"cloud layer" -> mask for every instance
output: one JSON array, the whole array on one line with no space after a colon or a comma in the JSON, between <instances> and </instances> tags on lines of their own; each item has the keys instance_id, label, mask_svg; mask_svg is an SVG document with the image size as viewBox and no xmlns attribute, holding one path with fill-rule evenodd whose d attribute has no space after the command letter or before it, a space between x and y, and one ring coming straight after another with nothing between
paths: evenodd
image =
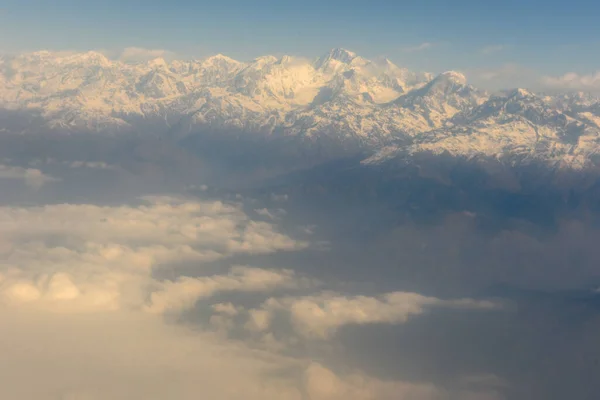
<instances>
[{"instance_id":1,"label":"cloud layer","mask_svg":"<svg viewBox=\"0 0 600 400\"><path fill-rule=\"evenodd\" d=\"M58 181L58 179L45 174L38 169L32 168L25 168L13 166L1 165L0 163L0 179L22 180L29 188L37 189L47 183Z\"/></svg>"},{"instance_id":2,"label":"cloud layer","mask_svg":"<svg viewBox=\"0 0 600 400\"><path fill-rule=\"evenodd\" d=\"M44 307L74 307L80 311L86 307L93 309L119 309L125 306L141 306L144 294L141 290L142 284L155 285L164 298L169 291L191 292L198 298L219 290L254 289L268 288L270 283L277 282L278 273L249 268L236 268L228 276L198 279L182 278L176 283L153 282L151 275L154 268L166 267L173 262L189 261L201 263L240 253L267 253L282 250L300 249L305 245L275 231L272 225L249 220L239 208L218 202L197 202L165 197L145 198L140 206L102 207L86 204L78 205L64 204L27 208L0 207L1 232L3 236L0 291L7 301L22 303L39 303ZM156 308L161 294L155 294L152 308Z\"/></svg>"},{"instance_id":3,"label":"cloud layer","mask_svg":"<svg viewBox=\"0 0 600 400\"><path fill-rule=\"evenodd\" d=\"M500 306L488 301L477 301L469 299L455 300L443 300L414 293L404 292L392 292L377 297L365 296L344 296L333 293L325 293L315 296L279 299L271 298L262 307L262 312L270 313L283 310L287 313L297 331L305 337L325 339L330 337L340 328L346 325L384 324L398 324L406 322L411 316L422 314L430 307L454 307L466 309L479 309L492 310ZM268 323L265 323L263 328L268 329Z\"/></svg>"},{"instance_id":4,"label":"cloud layer","mask_svg":"<svg viewBox=\"0 0 600 400\"><path fill-rule=\"evenodd\" d=\"M399 393L406 399L435 399L441 392L430 384L380 381L357 371L339 375L323 365L301 358L291 358L272 348L263 350L228 338L218 331L206 330L195 331L166 322L165 316L193 309L198 300L210 304L211 326L240 316L253 332L262 332L270 327L271 311L255 309L246 312L243 304L213 302L209 299L221 293L268 293L274 290L313 290L313 281L301 278L291 270L240 266L210 274L203 273L203 264L239 254L261 254L302 249L308 245L281 233L271 224L251 220L237 205L169 197L145 197L139 204L104 207L90 204L58 204L34 207L0 206L0 316L6 327L0 334L0 349L4 360L0 383L2 397L27 400L154 399L193 399L200 393L210 399L305 399L324 400L397 398ZM319 332L331 332L338 325L357 321L354 316L379 306L384 307L373 320L393 322L433 299L423 300L417 296L417 305L405 305L391 294L384 301L363 299L327 299L328 307L340 302L346 316L327 322L318 316L316 322L296 311L300 332L319 326ZM184 276L176 272L178 261L196 264L195 276ZM161 280L153 274L158 269L172 269L177 279ZM317 298L307 297L284 303L295 309Z\"/></svg>"}]
</instances>

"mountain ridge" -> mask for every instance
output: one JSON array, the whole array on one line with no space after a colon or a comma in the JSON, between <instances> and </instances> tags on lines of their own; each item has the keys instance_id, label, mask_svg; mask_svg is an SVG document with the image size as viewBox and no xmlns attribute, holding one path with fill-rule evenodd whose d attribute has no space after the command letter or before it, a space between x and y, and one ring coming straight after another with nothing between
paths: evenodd
<instances>
[{"instance_id":1,"label":"mountain ridge","mask_svg":"<svg viewBox=\"0 0 600 400\"><path fill-rule=\"evenodd\" d=\"M261 56L249 62L241 62L220 54L200 60L168 62L161 58L133 64L112 60L97 52L61 54L44 51L0 58L0 107L6 110L26 111L37 115L42 123L37 130L107 133L147 130L150 124L139 124L143 120L151 121L155 132L182 138L208 131L232 131L259 137L266 140L291 139L313 144L322 141L343 147L345 141L378 154L369 161L389 159L396 153L446 153L467 158L480 155L511 159L516 155L544 160L551 164L578 169L596 163L600 149L600 99L582 93L549 95L517 89L504 93L490 94L469 84L466 77L458 71L449 71L436 75L413 72L395 65L387 59L370 61L346 49L335 48L314 60L290 56Z\"/></svg>"}]
</instances>

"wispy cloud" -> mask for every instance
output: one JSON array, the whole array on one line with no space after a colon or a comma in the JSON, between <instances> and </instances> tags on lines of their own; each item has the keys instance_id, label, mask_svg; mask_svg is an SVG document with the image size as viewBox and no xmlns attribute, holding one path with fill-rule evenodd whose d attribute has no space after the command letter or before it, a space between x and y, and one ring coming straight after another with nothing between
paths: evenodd
<instances>
[{"instance_id":1,"label":"wispy cloud","mask_svg":"<svg viewBox=\"0 0 600 400\"><path fill-rule=\"evenodd\" d=\"M0 163L0 179L12 179L23 180L27 186L35 189L39 188L45 184L50 182L59 181L59 179L53 177L45 174L38 169L1 165Z\"/></svg>"},{"instance_id":2,"label":"wispy cloud","mask_svg":"<svg viewBox=\"0 0 600 400\"><path fill-rule=\"evenodd\" d=\"M497 90L498 89L508 89L516 87L540 88L540 72L519 64L507 63L496 67L488 68L467 70L466 74L470 82L477 86L487 89Z\"/></svg>"},{"instance_id":3,"label":"wispy cloud","mask_svg":"<svg viewBox=\"0 0 600 400\"><path fill-rule=\"evenodd\" d=\"M416 293L404 292L385 293L377 297L363 296L348 297L329 292L318 295L299 297L289 297L281 299L271 298L264 303L261 310L269 313L287 311L291 319L293 326L301 336L308 338L329 339L340 328L346 325L388 324L397 324L404 323L412 316L422 314L430 307L438 307L479 310L495 310L500 309L502 305L487 301L479 301L471 299L444 300L433 297L427 297ZM264 329L268 329L269 325L265 324Z\"/></svg>"},{"instance_id":4,"label":"wispy cloud","mask_svg":"<svg viewBox=\"0 0 600 400\"><path fill-rule=\"evenodd\" d=\"M480 53L485 55L489 55L493 54L507 50L509 46L501 44L497 44L495 45L491 45L485 46L481 48Z\"/></svg>"},{"instance_id":5,"label":"wispy cloud","mask_svg":"<svg viewBox=\"0 0 600 400\"><path fill-rule=\"evenodd\" d=\"M466 72L469 81L478 86L489 89L508 89L518 87L523 87L543 91L549 90L554 91L571 91L600 92L600 70L586 74L582 74L575 72L569 72L556 76L543 74L541 71L526 67L527 66L511 63L507 63L493 68L479 69L471 69Z\"/></svg>"},{"instance_id":6,"label":"wispy cloud","mask_svg":"<svg viewBox=\"0 0 600 400\"><path fill-rule=\"evenodd\" d=\"M541 82L546 86L553 89L569 90L598 91L600 90L600 71L589 74L580 74L573 72L569 72L561 76L556 77L552 76L545 76L541 78Z\"/></svg>"},{"instance_id":7,"label":"wispy cloud","mask_svg":"<svg viewBox=\"0 0 600 400\"><path fill-rule=\"evenodd\" d=\"M423 43L413 46L411 46L405 47L401 50L408 53L425 51L430 49L435 46L435 44L431 42L423 42Z\"/></svg>"},{"instance_id":8,"label":"wispy cloud","mask_svg":"<svg viewBox=\"0 0 600 400\"><path fill-rule=\"evenodd\" d=\"M164 49L149 49L137 47L128 47L119 53L117 57L119 61L131 63L139 62L143 62L158 58L162 58L169 59L174 57L176 55L172 52Z\"/></svg>"},{"instance_id":9,"label":"wispy cloud","mask_svg":"<svg viewBox=\"0 0 600 400\"><path fill-rule=\"evenodd\" d=\"M485 69L474 71L474 77L486 81L491 81L499 79L512 79L519 75L519 74L523 74L524 70L522 66L515 64L505 64L496 68Z\"/></svg>"}]
</instances>

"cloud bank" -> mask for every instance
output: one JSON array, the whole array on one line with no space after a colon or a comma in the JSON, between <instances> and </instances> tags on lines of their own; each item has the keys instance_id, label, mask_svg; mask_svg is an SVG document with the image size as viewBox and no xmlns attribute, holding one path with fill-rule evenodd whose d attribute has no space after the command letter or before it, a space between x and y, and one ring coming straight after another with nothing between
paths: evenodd
<instances>
[{"instance_id":1,"label":"cloud bank","mask_svg":"<svg viewBox=\"0 0 600 400\"><path fill-rule=\"evenodd\" d=\"M22 180L29 188L37 189L50 182L58 181L58 179L45 174L38 169L32 168L25 168L13 166L1 165L0 163L0 179Z\"/></svg>"},{"instance_id":2,"label":"cloud bank","mask_svg":"<svg viewBox=\"0 0 600 400\"><path fill-rule=\"evenodd\" d=\"M326 293L316 296L311 296L279 299L271 298L263 306L261 312L271 313L282 310L289 314L290 319L298 332L305 337L324 339L330 338L340 328L347 325L382 324L400 324L408 321L411 316L421 314L431 307L454 307L468 309L477 309L492 310L501 306L488 301L476 301L471 299L453 300L443 300L414 293L404 292L392 292L377 297L365 296L344 296L333 293ZM264 329L268 329L268 323L264 323Z\"/></svg>"},{"instance_id":3,"label":"cloud bank","mask_svg":"<svg viewBox=\"0 0 600 400\"><path fill-rule=\"evenodd\" d=\"M168 321L165 317L192 310L199 301L210 307L211 326L241 317L251 332L265 332L271 325L271 309L247 309L234 297L225 303L210 300L217 295L252 293L268 296L273 290L314 290L313 282L290 270L235 265L225 270L208 274L202 270L205 263L242 254L262 254L305 249L309 244L280 233L274 225L252 220L235 204L154 195L131 205L101 206L90 204L52 204L34 207L0 206L0 316L5 327L0 334L0 348L5 366L0 377L1 397L27 400L154 399L196 399L199 393L211 399L311 399L315 400L370 399L439 399L443 391L429 384L379 380L358 371L338 373L307 358L286 356L281 347L260 348L246 342L229 339L222 331L211 329L191 329ZM439 300L414 295L390 294L380 299L312 296L266 301L268 305L277 302L292 315L300 335L317 333L324 338L346 323L397 322ZM190 261L194 266L194 277L177 273L177 262ZM156 278L155 271L169 269L178 277L172 280ZM319 301L326 315L302 312Z\"/></svg>"}]
</instances>

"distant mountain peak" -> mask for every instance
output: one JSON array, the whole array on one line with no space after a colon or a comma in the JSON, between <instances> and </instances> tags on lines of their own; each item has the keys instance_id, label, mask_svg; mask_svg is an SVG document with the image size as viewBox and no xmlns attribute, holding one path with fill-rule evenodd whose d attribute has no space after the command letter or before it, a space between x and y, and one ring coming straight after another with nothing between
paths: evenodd
<instances>
[{"instance_id":1,"label":"distant mountain peak","mask_svg":"<svg viewBox=\"0 0 600 400\"><path fill-rule=\"evenodd\" d=\"M158 58L153 59L148 62L148 66L153 69L164 69L168 68L168 64L166 60L162 57L158 57Z\"/></svg>"},{"instance_id":2,"label":"distant mountain peak","mask_svg":"<svg viewBox=\"0 0 600 400\"><path fill-rule=\"evenodd\" d=\"M434 82L448 82L457 85L467 85L467 79L465 75L457 71L447 71L440 74L435 78L434 77Z\"/></svg>"},{"instance_id":3,"label":"distant mountain peak","mask_svg":"<svg viewBox=\"0 0 600 400\"><path fill-rule=\"evenodd\" d=\"M373 63L379 66L389 68L400 68L392 62L392 61L385 57L378 57L373 60Z\"/></svg>"},{"instance_id":4,"label":"distant mountain peak","mask_svg":"<svg viewBox=\"0 0 600 400\"><path fill-rule=\"evenodd\" d=\"M535 95L529 91L525 89L521 88L517 88L512 90L508 93L508 97L513 98L521 98L534 97Z\"/></svg>"},{"instance_id":5,"label":"distant mountain peak","mask_svg":"<svg viewBox=\"0 0 600 400\"><path fill-rule=\"evenodd\" d=\"M107 66L113 63L101 52L93 51L89 51L81 53L66 51L55 52L46 50L39 51L30 53L25 53L18 56L18 58L35 62L38 61L48 62L58 64L79 64L83 63L91 65L98 65Z\"/></svg>"},{"instance_id":6,"label":"distant mountain peak","mask_svg":"<svg viewBox=\"0 0 600 400\"><path fill-rule=\"evenodd\" d=\"M90 51L81 55L81 59L102 64L110 64L110 61L103 53L95 51Z\"/></svg>"},{"instance_id":7,"label":"distant mountain peak","mask_svg":"<svg viewBox=\"0 0 600 400\"><path fill-rule=\"evenodd\" d=\"M203 61L208 63L219 62L225 62L233 64L239 64L239 61L236 60L224 55L220 53L215 55L207 57L207 58Z\"/></svg>"},{"instance_id":8,"label":"distant mountain peak","mask_svg":"<svg viewBox=\"0 0 600 400\"><path fill-rule=\"evenodd\" d=\"M430 81L420 90L415 92L411 97L434 97L441 100L445 98L449 95L469 88L466 77L462 73L455 71L446 71L436 76Z\"/></svg>"},{"instance_id":9,"label":"distant mountain peak","mask_svg":"<svg viewBox=\"0 0 600 400\"><path fill-rule=\"evenodd\" d=\"M346 63L350 63L353 59L357 57L357 54L351 51L347 50L343 48L334 48L329 51L326 56L331 59L333 59Z\"/></svg>"},{"instance_id":10,"label":"distant mountain peak","mask_svg":"<svg viewBox=\"0 0 600 400\"><path fill-rule=\"evenodd\" d=\"M341 48L334 48L329 51L318 59L315 64L315 68L319 69L327 66L332 60L340 62L346 64L350 64L356 57L357 59L357 54L351 51Z\"/></svg>"},{"instance_id":11,"label":"distant mountain peak","mask_svg":"<svg viewBox=\"0 0 600 400\"><path fill-rule=\"evenodd\" d=\"M278 58L272 55L265 55L267 56L262 56L255 58L252 62L252 64L257 65L255 66L259 67L275 63L278 61Z\"/></svg>"},{"instance_id":12,"label":"distant mountain peak","mask_svg":"<svg viewBox=\"0 0 600 400\"><path fill-rule=\"evenodd\" d=\"M287 55L283 55L278 61L279 64L284 65L294 64L303 61L301 58L298 58L293 56Z\"/></svg>"},{"instance_id":13,"label":"distant mountain peak","mask_svg":"<svg viewBox=\"0 0 600 400\"><path fill-rule=\"evenodd\" d=\"M468 84L464 75L456 71L447 71L435 76L398 67L383 57L372 62L346 49L334 48L313 63L300 57L267 55L243 64L220 53L202 60L168 62L161 58L146 62L130 63L109 60L100 52L38 52L3 57L0 63L0 104L7 110L24 110L40 114L38 130L82 130L96 133L143 129L140 120L157 121L153 127L159 135L174 128L181 137L198 134L215 129L225 132L237 131L274 138L308 138L342 148L378 149L383 146L401 143L415 144L399 146L399 151L447 152L460 156L515 154L564 162L572 166L584 165L600 157L600 97L578 94L550 94L543 96L521 88L491 96Z\"/></svg>"}]
</instances>

